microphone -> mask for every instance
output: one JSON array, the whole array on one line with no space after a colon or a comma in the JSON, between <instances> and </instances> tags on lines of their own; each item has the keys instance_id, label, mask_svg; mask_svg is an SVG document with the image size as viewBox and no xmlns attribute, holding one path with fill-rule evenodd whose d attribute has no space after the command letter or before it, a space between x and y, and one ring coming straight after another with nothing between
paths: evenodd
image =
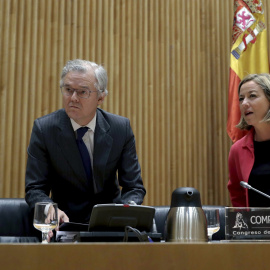
<instances>
[{"instance_id":1,"label":"microphone","mask_svg":"<svg viewBox=\"0 0 270 270\"><path fill-rule=\"evenodd\" d=\"M270 196L254 188L247 183L243 181L241 181L240 184L242 187L253 190L254 191L270 199Z\"/></svg>"}]
</instances>

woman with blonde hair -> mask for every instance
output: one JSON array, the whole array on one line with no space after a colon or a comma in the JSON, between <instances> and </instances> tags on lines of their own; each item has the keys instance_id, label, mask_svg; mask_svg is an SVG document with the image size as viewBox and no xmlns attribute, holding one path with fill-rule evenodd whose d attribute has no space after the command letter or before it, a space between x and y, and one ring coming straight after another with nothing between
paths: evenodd
<instances>
[{"instance_id":1,"label":"woman with blonde hair","mask_svg":"<svg viewBox=\"0 0 270 270\"><path fill-rule=\"evenodd\" d=\"M270 207L270 199L263 196L250 189L246 189L240 186L241 181L247 182L253 187L269 195L270 195L270 108L270 74L250 74L241 81L238 88L239 102L241 114L241 118L237 127L241 129L248 130L248 133L242 138L233 144L230 150L229 157L229 176L228 189L233 207Z\"/></svg>"}]
</instances>

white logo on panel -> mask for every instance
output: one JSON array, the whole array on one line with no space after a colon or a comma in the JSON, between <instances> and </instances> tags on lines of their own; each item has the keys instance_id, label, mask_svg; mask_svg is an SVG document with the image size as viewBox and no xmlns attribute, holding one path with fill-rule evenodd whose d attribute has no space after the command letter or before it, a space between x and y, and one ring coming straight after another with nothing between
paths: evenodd
<instances>
[{"instance_id":1,"label":"white logo on panel","mask_svg":"<svg viewBox=\"0 0 270 270\"><path fill-rule=\"evenodd\" d=\"M243 228L244 228L248 229L248 225L246 224L243 218L243 215L242 214L238 212L236 215L236 219L235 224L233 228L239 228L241 230Z\"/></svg>"}]
</instances>

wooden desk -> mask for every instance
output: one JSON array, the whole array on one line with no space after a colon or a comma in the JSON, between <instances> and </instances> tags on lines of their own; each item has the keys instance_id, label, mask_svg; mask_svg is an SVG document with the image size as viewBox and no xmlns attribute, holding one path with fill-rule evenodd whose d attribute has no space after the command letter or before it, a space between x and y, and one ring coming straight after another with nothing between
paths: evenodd
<instances>
[{"instance_id":1,"label":"wooden desk","mask_svg":"<svg viewBox=\"0 0 270 270\"><path fill-rule=\"evenodd\" d=\"M65 243L37 244L0 244L0 255L1 269L6 270L10 269L31 270L43 269L50 270L55 269L59 270L63 269L94 270L98 269L115 270L127 270L160 269L197 270L204 269L225 270L243 269L248 270L269 269L270 243L255 242L253 243L198 243L194 244L176 243L80 243L67 244Z\"/></svg>"}]
</instances>

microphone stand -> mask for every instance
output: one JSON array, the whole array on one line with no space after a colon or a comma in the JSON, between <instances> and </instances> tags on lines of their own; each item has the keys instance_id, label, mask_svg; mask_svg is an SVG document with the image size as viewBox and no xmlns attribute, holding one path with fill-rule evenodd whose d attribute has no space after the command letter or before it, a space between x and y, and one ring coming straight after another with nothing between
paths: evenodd
<instances>
[{"instance_id":1,"label":"microphone stand","mask_svg":"<svg viewBox=\"0 0 270 270\"><path fill-rule=\"evenodd\" d=\"M253 190L254 191L270 199L270 196L269 195L262 192L254 188L247 183L243 181L241 181L240 184L242 187Z\"/></svg>"}]
</instances>

